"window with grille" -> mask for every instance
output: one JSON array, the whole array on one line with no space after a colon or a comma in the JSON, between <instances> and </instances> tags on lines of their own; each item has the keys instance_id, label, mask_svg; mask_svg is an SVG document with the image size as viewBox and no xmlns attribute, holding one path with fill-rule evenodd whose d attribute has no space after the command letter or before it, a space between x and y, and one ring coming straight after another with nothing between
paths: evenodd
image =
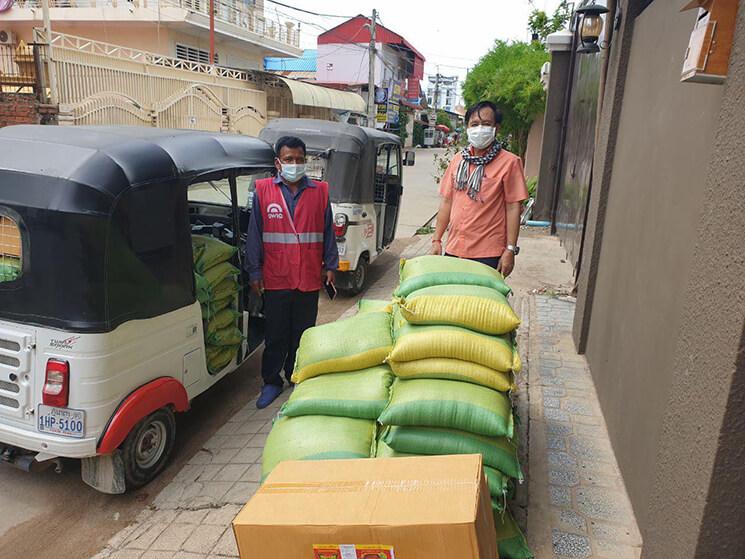
<instances>
[{"instance_id":1,"label":"window with grille","mask_svg":"<svg viewBox=\"0 0 745 559\"><path fill-rule=\"evenodd\" d=\"M209 55L209 51L181 44L176 44L176 57L181 60L206 64L210 64ZM219 64L219 55L216 51L215 56L215 64Z\"/></svg>"},{"instance_id":2,"label":"window with grille","mask_svg":"<svg viewBox=\"0 0 745 559\"><path fill-rule=\"evenodd\" d=\"M22 246L20 229L16 221L4 214L0 208L0 283L11 282L16 280L21 276L22 268Z\"/></svg>"}]
</instances>

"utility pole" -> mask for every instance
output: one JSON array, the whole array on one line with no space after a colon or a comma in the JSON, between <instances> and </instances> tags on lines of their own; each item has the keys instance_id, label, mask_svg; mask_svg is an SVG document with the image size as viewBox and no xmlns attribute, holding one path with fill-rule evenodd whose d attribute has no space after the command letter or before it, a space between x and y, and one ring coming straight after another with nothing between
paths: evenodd
<instances>
[{"instance_id":1,"label":"utility pole","mask_svg":"<svg viewBox=\"0 0 745 559\"><path fill-rule=\"evenodd\" d=\"M370 27L369 60L368 96L368 127L376 128L376 116L375 91L375 73L376 51L376 28L377 10L373 9Z\"/></svg>"},{"instance_id":2,"label":"utility pole","mask_svg":"<svg viewBox=\"0 0 745 559\"><path fill-rule=\"evenodd\" d=\"M209 0L209 61L210 65L215 65L215 16L214 18L215 9L214 0Z\"/></svg>"},{"instance_id":3,"label":"utility pole","mask_svg":"<svg viewBox=\"0 0 745 559\"><path fill-rule=\"evenodd\" d=\"M435 78L434 105L436 111L439 107L439 90L440 78L439 65L436 66L437 72Z\"/></svg>"},{"instance_id":4,"label":"utility pole","mask_svg":"<svg viewBox=\"0 0 745 559\"><path fill-rule=\"evenodd\" d=\"M58 94L58 84L57 80L56 67L53 61L52 50L52 31L49 8L49 0L42 0L44 34L46 35L47 51L46 55L48 72L50 85L50 103L53 105L58 105L59 101Z\"/></svg>"}]
</instances>

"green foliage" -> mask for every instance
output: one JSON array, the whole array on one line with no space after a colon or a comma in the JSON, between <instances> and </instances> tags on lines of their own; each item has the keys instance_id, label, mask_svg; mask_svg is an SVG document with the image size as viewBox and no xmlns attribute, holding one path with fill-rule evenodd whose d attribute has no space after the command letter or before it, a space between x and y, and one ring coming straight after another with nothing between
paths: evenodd
<instances>
[{"instance_id":1,"label":"green foliage","mask_svg":"<svg viewBox=\"0 0 745 559\"><path fill-rule=\"evenodd\" d=\"M443 125L447 127L452 130L453 128L452 122L449 116L445 110L439 109L436 115L436 125Z\"/></svg>"},{"instance_id":2,"label":"green foliage","mask_svg":"<svg viewBox=\"0 0 745 559\"><path fill-rule=\"evenodd\" d=\"M535 199L537 187L538 181L538 177L536 176L528 179L526 182L527 189L530 197Z\"/></svg>"},{"instance_id":3,"label":"green foliage","mask_svg":"<svg viewBox=\"0 0 745 559\"><path fill-rule=\"evenodd\" d=\"M464 100L470 105L482 100L490 100L496 103L503 113L501 134L510 137L510 150L524 158L527 147L527 141L530 128L535 118L543 112L545 105L545 93L540 78L540 68L550 57L540 43L508 42L497 40L491 50L481 58L479 62L468 75L463 87Z\"/></svg>"},{"instance_id":4,"label":"green foliage","mask_svg":"<svg viewBox=\"0 0 745 559\"><path fill-rule=\"evenodd\" d=\"M406 138L408 137L407 127L409 122L410 116L409 110L403 107L400 107L398 127L398 135L403 145L405 145Z\"/></svg>"},{"instance_id":5,"label":"green foliage","mask_svg":"<svg viewBox=\"0 0 745 559\"><path fill-rule=\"evenodd\" d=\"M550 19L544 10L533 10L528 21L528 26L532 34L537 35L541 43L545 43L547 36L552 33L561 30L569 20L571 16L571 11L566 0L562 1L554 12Z\"/></svg>"},{"instance_id":6,"label":"green foliage","mask_svg":"<svg viewBox=\"0 0 745 559\"><path fill-rule=\"evenodd\" d=\"M413 129L413 146L422 146L424 143L424 128L422 124L415 121Z\"/></svg>"}]
</instances>

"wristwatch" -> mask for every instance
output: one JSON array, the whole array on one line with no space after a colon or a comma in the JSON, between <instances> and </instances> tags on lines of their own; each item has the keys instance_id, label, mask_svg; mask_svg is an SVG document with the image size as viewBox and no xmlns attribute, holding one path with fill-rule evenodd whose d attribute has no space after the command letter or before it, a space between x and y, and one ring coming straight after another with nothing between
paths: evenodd
<instances>
[{"instance_id":1,"label":"wristwatch","mask_svg":"<svg viewBox=\"0 0 745 559\"><path fill-rule=\"evenodd\" d=\"M515 245L511 245L509 243L506 247L506 250L508 250L514 254L516 256L518 255L520 251L520 247Z\"/></svg>"}]
</instances>

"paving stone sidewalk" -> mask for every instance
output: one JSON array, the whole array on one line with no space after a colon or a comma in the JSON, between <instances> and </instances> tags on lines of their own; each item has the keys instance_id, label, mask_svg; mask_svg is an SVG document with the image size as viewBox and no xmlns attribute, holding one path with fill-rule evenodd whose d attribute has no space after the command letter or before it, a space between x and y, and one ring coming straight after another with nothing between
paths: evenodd
<instances>
[{"instance_id":1,"label":"paving stone sidewalk","mask_svg":"<svg viewBox=\"0 0 745 559\"><path fill-rule=\"evenodd\" d=\"M573 301L541 296L530 297L528 343L526 348L528 367L527 377L530 405L530 424L527 532L529 542L537 558L634 559L641 554L641 540L625 489L610 443L590 372L583 356L577 356L571 334L575 306Z\"/></svg>"}]
</instances>

